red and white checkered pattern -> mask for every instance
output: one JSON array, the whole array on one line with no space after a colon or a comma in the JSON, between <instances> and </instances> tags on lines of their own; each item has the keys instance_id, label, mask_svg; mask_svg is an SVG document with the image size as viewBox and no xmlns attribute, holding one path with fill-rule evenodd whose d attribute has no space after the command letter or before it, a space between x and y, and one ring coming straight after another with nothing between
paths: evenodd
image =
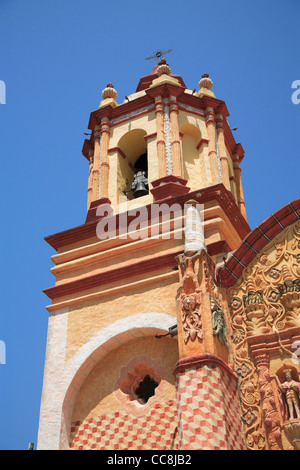
<instances>
[{"instance_id":1,"label":"red and white checkered pattern","mask_svg":"<svg viewBox=\"0 0 300 470\"><path fill-rule=\"evenodd\" d=\"M179 450L241 450L245 448L244 442L240 408L236 383L227 373L217 366L206 365L196 368L189 368L183 372L179 372L176 377L177 385L178 419L179 441Z\"/></svg>"},{"instance_id":2,"label":"red and white checkered pattern","mask_svg":"<svg viewBox=\"0 0 300 470\"><path fill-rule=\"evenodd\" d=\"M136 417L120 412L113 413L87 419L82 422L79 421L72 423L70 442L70 448L76 450L142 450L178 450L177 418L176 405L175 401L171 400L164 404L161 403L154 405L147 415Z\"/></svg>"}]
</instances>

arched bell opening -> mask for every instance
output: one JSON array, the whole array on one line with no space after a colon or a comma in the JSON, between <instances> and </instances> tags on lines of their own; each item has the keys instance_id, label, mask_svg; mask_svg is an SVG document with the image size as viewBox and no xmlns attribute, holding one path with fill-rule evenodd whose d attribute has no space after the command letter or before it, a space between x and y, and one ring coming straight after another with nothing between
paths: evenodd
<instances>
[{"instance_id":1,"label":"arched bell opening","mask_svg":"<svg viewBox=\"0 0 300 470\"><path fill-rule=\"evenodd\" d=\"M149 192L148 179L148 158L147 143L145 139L146 132L142 129L135 129L128 132L119 140L118 146L122 152L119 157L118 166L118 189L119 195L125 195L130 200L138 198L147 195Z\"/></svg>"}]
</instances>

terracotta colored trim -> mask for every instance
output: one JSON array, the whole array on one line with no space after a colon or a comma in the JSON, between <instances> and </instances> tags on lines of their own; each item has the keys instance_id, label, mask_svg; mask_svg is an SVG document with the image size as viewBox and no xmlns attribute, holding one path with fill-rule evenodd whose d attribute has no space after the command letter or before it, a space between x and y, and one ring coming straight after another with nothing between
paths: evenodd
<instances>
[{"instance_id":1,"label":"terracotta colored trim","mask_svg":"<svg viewBox=\"0 0 300 470\"><path fill-rule=\"evenodd\" d=\"M225 240L220 240L220 241L212 243L208 245L207 244L207 249L208 253L211 257L216 255L224 253L228 253L232 251L232 249Z\"/></svg>"},{"instance_id":2,"label":"terracotta colored trim","mask_svg":"<svg viewBox=\"0 0 300 470\"><path fill-rule=\"evenodd\" d=\"M89 162L89 151L94 149L93 148L91 141L92 140L86 139L85 138L82 150L82 154Z\"/></svg>"},{"instance_id":3,"label":"terracotta colored trim","mask_svg":"<svg viewBox=\"0 0 300 470\"><path fill-rule=\"evenodd\" d=\"M203 109L202 112L199 108L199 111L197 111L193 109L192 110L190 109L185 108L179 104L179 111L187 112L188 113L196 116L203 117L204 117L204 115L205 117Z\"/></svg>"},{"instance_id":4,"label":"terracotta colored trim","mask_svg":"<svg viewBox=\"0 0 300 470\"><path fill-rule=\"evenodd\" d=\"M46 308L49 312L57 310L68 307L71 305L78 304L84 302L116 295L122 293L127 292L133 289L137 289L141 287L148 286L154 283L156 284L161 281L163 282L171 280L173 282L178 282L178 274L176 270L164 274L145 278L140 280L122 284L122 286L114 287L107 287L107 289L96 292L86 294L82 293L77 296L74 296L70 299L56 302L49 305Z\"/></svg>"},{"instance_id":5,"label":"terracotta colored trim","mask_svg":"<svg viewBox=\"0 0 300 470\"><path fill-rule=\"evenodd\" d=\"M219 286L226 287L233 286L240 277L243 271L261 250L286 228L300 219L300 198L295 200L284 206L270 216L247 235L238 248L232 253L224 264L218 268L216 275L216 281Z\"/></svg>"},{"instance_id":6,"label":"terracotta colored trim","mask_svg":"<svg viewBox=\"0 0 300 470\"><path fill-rule=\"evenodd\" d=\"M156 71L148 75L141 77L141 78L137 87L136 92L144 90L148 88L152 83L155 78L158 78ZM186 88L186 86L181 76L180 75L176 75L172 74L170 76L178 80L182 87Z\"/></svg>"},{"instance_id":7,"label":"terracotta colored trim","mask_svg":"<svg viewBox=\"0 0 300 470\"><path fill-rule=\"evenodd\" d=\"M281 345L286 349L293 353L292 345L294 341L300 341L300 327L293 327L285 330L279 331L280 343L279 342L277 333L273 332L267 334L255 336L248 337L247 341L250 347L252 353L254 357L266 354L270 357L280 355L281 351Z\"/></svg>"},{"instance_id":8,"label":"terracotta colored trim","mask_svg":"<svg viewBox=\"0 0 300 470\"><path fill-rule=\"evenodd\" d=\"M174 375L181 372L185 372L185 370L192 367L197 368L201 367L204 365L212 365L220 368L224 370L226 374L236 381L237 377L231 368L217 356L209 353L203 353L201 354L181 359L176 363L174 371Z\"/></svg>"},{"instance_id":9,"label":"terracotta colored trim","mask_svg":"<svg viewBox=\"0 0 300 470\"><path fill-rule=\"evenodd\" d=\"M127 265L116 269L106 270L103 272L80 279L51 287L44 290L43 291L49 298L54 299L67 296L78 292L88 290L100 286L138 275L141 275L149 272L156 271L169 267L177 267L176 257L183 252L180 250L170 254L153 257L150 259L130 264L130 270Z\"/></svg>"},{"instance_id":10,"label":"terracotta colored trim","mask_svg":"<svg viewBox=\"0 0 300 470\"><path fill-rule=\"evenodd\" d=\"M155 133L149 134L144 136L144 138L146 141L152 138L155 138L157 136L157 132L153 132Z\"/></svg>"},{"instance_id":11,"label":"terracotta colored trim","mask_svg":"<svg viewBox=\"0 0 300 470\"><path fill-rule=\"evenodd\" d=\"M177 98L183 95L185 88L182 86L175 85L167 82L161 84L151 88L149 88L145 90L147 95L153 99L154 99L159 96L164 97L162 98L167 98L171 96L175 96Z\"/></svg>"},{"instance_id":12,"label":"terracotta colored trim","mask_svg":"<svg viewBox=\"0 0 300 470\"><path fill-rule=\"evenodd\" d=\"M227 191L223 184L213 186L196 191L165 199L160 201L160 203L166 203L170 205L177 203L183 206L189 199L195 199L198 203L203 204L213 200L217 201L242 239L250 232L250 227L242 215L231 192ZM96 238L96 226L100 218L89 218L89 222L73 228L45 237L45 241L50 244L53 248L57 250L62 247L90 238ZM95 213L100 201L93 201L90 208ZM150 204L146 206L148 214L149 220L151 216ZM118 230L119 220L119 215L116 215L116 227ZM132 219L128 217L128 225Z\"/></svg>"},{"instance_id":13,"label":"terracotta colored trim","mask_svg":"<svg viewBox=\"0 0 300 470\"><path fill-rule=\"evenodd\" d=\"M209 142L209 140L208 139L204 139L202 138L199 142L196 147L198 151L199 149L200 151L200 147L201 148L203 144L208 144Z\"/></svg>"},{"instance_id":14,"label":"terracotta colored trim","mask_svg":"<svg viewBox=\"0 0 300 470\"><path fill-rule=\"evenodd\" d=\"M119 126L117 125L122 124L125 122L133 119L134 118L139 117L143 115L147 114L151 112L154 112L154 108L150 108L152 109L147 109L143 111L139 112L136 113L136 114L125 117L123 118L125 119L121 119L116 122L112 123L111 126L112 127Z\"/></svg>"},{"instance_id":15,"label":"terracotta colored trim","mask_svg":"<svg viewBox=\"0 0 300 470\"><path fill-rule=\"evenodd\" d=\"M184 93L185 85L179 86L167 83L151 88L147 88L145 95L128 102L123 103L114 108L109 105L99 109L91 113L88 128L93 130L96 125L100 125L101 121L104 117L110 120L112 120L136 111L140 108L147 107L153 104L156 96L168 96L172 95L178 97L178 105L180 110L194 114L198 114L203 117L204 110L208 107L213 109L215 114L222 114L223 117L225 141L232 154L239 154L240 162L245 154L241 145L235 141L226 119L229 114L225 102L216 98L207 96L200 97ZM89 145L93 146L94 137L93 132L89 144L85 142L82 151L83 155L87 158ZM135 116L130 116L110 125L115 126L127 120L134 118ZM187 110L180 106L180 104L186 105L199 110L199 112L192 110ZM141 113L136 113L137 116L151 112L148 110ZM153 79L158 75L154 74Z\"/></svg>"},{"instance_id":16,"label":"terracotta colored trim","mask_svg":"<svg viewBox=\"0 0 300 470\"><path fill-rule=\"evenodd\" d=\"M125 160L126 158L126 156L122 149L120 147L116 146L116 147L109 148L108 151L109 155L111 153L118 152Z\"/></svg>"},{"instance_id":17,"label":"terracotta colored trim","mask_svg":"<svg viewBox=\"0 0 300 470\"><path fill-rule=\"evenodd\" d=\"M90 118L88 128L92 130L97 125L101 125L101 120L105 117L110 120L115 119L133 112L138 109L146 107L153 104L153 100L146 95L143 96L135 99L135 100L123 103L114 108L109 105L98 109L98 110L94 111L90 114Z\"/></svg>"}]
</instances>

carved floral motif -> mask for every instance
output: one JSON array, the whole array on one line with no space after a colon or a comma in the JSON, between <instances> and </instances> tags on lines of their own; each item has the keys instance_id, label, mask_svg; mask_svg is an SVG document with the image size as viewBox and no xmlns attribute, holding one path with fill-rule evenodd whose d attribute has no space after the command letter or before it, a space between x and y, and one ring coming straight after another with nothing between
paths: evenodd
<instances>
[{"instance_id":1,"label":"carved floral motif","mask_svg":"<svg viewBox=\"0 0 300 470\"><path fill-rule=\"evenodd\" d=\"M180 301L181 317L184 334L184 341L186 345L189 340L194 341L198 338L199 342L203 340L202 305L203 292L210 294L210 304L212 317L213 335L217 337L221 344L228 346L226 337L227 332L224 314L219 297L218 291L214 279L214 266L212 261L204 249L198 252L190 255L185 254L178 257L181 277L181 286Z\"/></svg>"},{"instance_id":2,"label":"carved floral motif","mask_svg":"<svg viewBox=\"0 0 300 470\"><path fill-rule=\"evenodd\" d=\"M247 341L247 330L246 323L244 319L244 308L242 299L238 297L232 297L229 305L231 310L232 334L232 341L234 352L234 366L238 377L242 415L242 419L244 424L245 440L248 450L262 450L266 448L266 439L264 427L261 420L260 407L260 398L258 378L257 372L252 360L250 359Z\"/></svg>"},{"instance_id":3,"label":"carved floral motif","mask_svg":"<svg viewBox=\"0 0 300 470\"><path fill-rule=\"evenodd\" d=\"M246 442L248 449L282 449L281 439L282 421L274 380L270 375L268 359L262 350L262 356L255 356L255 361L252 355L249 344L255 344L255 338L264 338L261 335L278 333L289 328L294 328L300 325L300 220L286 229L260 253L256 257L244 271L234 287L228 290L231 316L233 358L235 370L238 376L242 413ZM299 438L300 430L291 424L288 429L291 434L298 435L294 438L293 445L295 449L300 443ZM294 422L296 410L294 403ZM281 354L290 352L281 350ZM284 429L289 425L285 422Z\"/></svg>"}]
</instances>

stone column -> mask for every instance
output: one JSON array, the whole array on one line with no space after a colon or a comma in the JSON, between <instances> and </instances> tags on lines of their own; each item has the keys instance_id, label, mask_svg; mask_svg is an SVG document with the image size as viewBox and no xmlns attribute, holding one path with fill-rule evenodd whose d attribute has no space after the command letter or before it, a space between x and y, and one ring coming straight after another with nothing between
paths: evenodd
<instances>
[{"instance_id":1,"label":"stone column","mask_svg":"<svg viewBox=\"0 0 300 470\"><path fill-rule=\"evenodd\" d=\"M240 166L239 159L238 155L234 155L233 158L233 166L235 181L236 186L237 194L238 205L242 214L247 221L247 219L245 206L244 195L242 186L241 175L241 171Z\"/></svg>"},{"instance_id":2,"label":"stone column","mask_svg":"<svg viewBox=\"0 0 300 470\"><path fill-rule=\"evenodd\" d=\"M96 200L99 198L98 191L99 185L100 163L100 138L101 140L100 131L100 126L96 126L94 132L94 155L93 159L92 180L91 202Z\"/></svg>"},{"instance_id":3,"label":"stone column","mask_svg":"<svg viewBox=\"0 0 300 470\"><path fill-rule=\"evenodd\" d=\"M197 219L191 210L191 223L187 223L185 253L179 256L180 289L178 301L178 318L177 322L179 354L180 358L175 368L178 416L179 444L179 450L225 450L244 449L244 442L236 376L227 364L228 360L228 349L226 335L226 326L221 299L217 289L214 285L214 265L205 248L201 234L197 235ZM218 316L218 335L215 328L216 312Z\"/></svg>"},{"instance_id":4,"label":"stone column","mask_svg":"<svg viewBox=\"0 0 300 470\"><path fill-rule=\"evenodd\" d=\"M255 361L259 379L262 414L262 418L265 428L269 450L281 450L283 449L281 433L281 423L280 416L278 412L274 395L269 368L269 358L267 354L262 354L255 357Z\"/></svg>"},{"instance_id":5,"label":"stone column","mask_svg":"<svg viewBox=\"0 0 300 470\"><path fill-rule=\"evenodd\" d=\"M172 159L172 163L173 169L172 174L181 177L182 175L182 170L181 153L180 140L178 118L179 110L177 101L175 96L170 96L170 123L171 137Z\"/></svg>"},{"instance_id":6,"label":"stone column","mask_svg":"<svg viewBox=\"0 0 300 470\"><path fill-rule=\"evenodd\" d=\"M223 116L221 115L217 115L216 117L217 139L219 151L221 169L222 179L223 183L227 190L231 191L230 181L229 168L229 161L228 163L226 148L224 136L223 121Z\"/></svg>"},{"instance_id":7,"label":"stone column","mask_svg":"<svg viewBox=\"0 0 300 470\"><path fill-rule=\"evenodd\" d=\"M99 198L108 198L109 173L109 154L108 154L110 134L110 124L108 119L104 118L101 123L101 131L100 129L101 137L100 162L100 179Z\"/></svg>"},{"instance_id":8,"label":"stone column","mask_svg":"<svg viewBox=\"0 0 300 470\"><path fill-rule=\"evenodd\" d=\"M165 146L164 123L164 103L162 98L163 97L159 96L155 98L155 110L156 118L157 140L157 152L158 160L159 174L159 178L165 177L166 173L165 150Z\"/></svg>"},{"instance_id":9,"label":"stone column","mask_svg":"<svg viewBox=\"0 0 300 470\"><path fill-rule=\"evenodd\" d=\"M89 168L88 185L87 204L87 209L89 209L92 200L93 182L93 152L91 149L89 152Z\"/></svg>"},{"instance_id":10,"label":"stone column","mask_svg":"<svg viewBox=\"0 0 300 470\"><path fill-rule=\"evenodd\" d=\"M220 183L219 166L216 146L215 125L215 117L214 112L212 108L206 108L205 112L207 132L208 136L208 154L210 162L211 175L212 181L211 180L212 185L218 184Z\"/></svg>"}]
</instances>

